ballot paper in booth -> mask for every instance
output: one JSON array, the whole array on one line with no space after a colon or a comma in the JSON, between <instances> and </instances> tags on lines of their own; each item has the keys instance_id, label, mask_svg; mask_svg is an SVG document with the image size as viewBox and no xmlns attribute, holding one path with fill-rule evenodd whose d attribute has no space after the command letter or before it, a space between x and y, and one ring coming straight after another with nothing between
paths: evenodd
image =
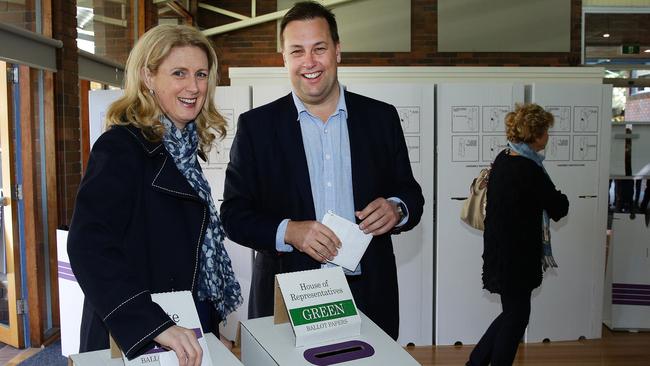
<instances>
[{"instance_id":1,"label":"ballot paper in booth","mask_svg":"<svg viewBox=\"0 0 650 366\"><path fill-rule=\"evenodd\" d=\"M351 271L355 270L372 238L372 234L366 234L361 230L357 224L335 214L329 210L323 217L322 223L333 231L341 241L341 248L339 248L337 256L333 258L330 262L340 266Z\"/></svg>"}]
</instances>

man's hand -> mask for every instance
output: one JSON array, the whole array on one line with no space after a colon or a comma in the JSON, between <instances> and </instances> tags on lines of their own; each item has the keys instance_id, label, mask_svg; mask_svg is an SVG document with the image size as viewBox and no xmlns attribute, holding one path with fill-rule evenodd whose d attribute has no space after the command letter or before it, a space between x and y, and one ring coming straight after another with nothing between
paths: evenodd
<instances>
[{"instance_id":1,"label":"man's hand","mask_svg":"<svg viewBox=\"0 0 650 366\"><path fill-rule=\"evenodd\" d=\"M305 253L317 261L324 263L328 260L332 259L336 256L341 245L339 238L328 227L317 221L288 221L285 237L285 242L290 244L299 251Z\"/></svg>"},{"instance_id":2,"label":"man's hand","mask_svg":"<svg viewBox=\"0 0 650 366\"><path fill-rule=\"evenodd\" d=\"M355 212L356 217L360 220L362 220L358 227L365 233L375 236L381 235L393 229L399 220L399 215L397 209L397 204L380 197L370 203L361 211Z\"/></svg>"},{"instance_id":3,"label":"man's hand","mask_svg":"<svg viewBox=\"0 0 650 366\"><path fill-rule=\"evenodd\" d=\"M154 338L153 340L165 348L173 350L176 354L178 358L180 366L200 366L202 361L202 350L193 330L174 325L164 331Z\"/></svg>"}]
</instances>

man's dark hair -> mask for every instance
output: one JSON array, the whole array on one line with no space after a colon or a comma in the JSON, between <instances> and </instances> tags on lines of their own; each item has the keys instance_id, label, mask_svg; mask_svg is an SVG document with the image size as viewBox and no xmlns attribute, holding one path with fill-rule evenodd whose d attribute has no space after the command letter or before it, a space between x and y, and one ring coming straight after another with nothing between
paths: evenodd
<instances>
[{"instance_id":1,"label":"man's dark hair","mask_svg":"<svg viewBox=\"0 0 650 366\"><path fill-rule=\"evenodd\" d=\"M303 1L297 3L286 13L281 22L280 35L280 39L284 47L284 41L283 32L289 22L294 21L298 21L309 20L317 18L324 18L328 24L331 37L335 44L339 43L339 37L335 15L328 9L316 2L312 1Z\"/></svg>"}]
</instances>

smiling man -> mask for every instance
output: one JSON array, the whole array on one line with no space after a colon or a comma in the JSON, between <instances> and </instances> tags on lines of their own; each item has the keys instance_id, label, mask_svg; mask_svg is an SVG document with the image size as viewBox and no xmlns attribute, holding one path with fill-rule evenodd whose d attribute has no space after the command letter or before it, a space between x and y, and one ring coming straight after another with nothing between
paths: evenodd
<instances>
[{"instance_id":1,"label":"smiling man","mask_svg":"<svg viewBox=\"0 0 650 366\"><path fill-rule=\"evenodd\" d=\"M396 109L391 105L346 91L338 81L337 66L341 59L341 49L335 15L318 3L309 1L295 4L281 21L282 56L292 84L292 93L240 116L227 170L221 215L226 233L233 241L256 250L249 304L249 318L273 315L274 274L312 269L328 265L342 244L335 234L319 221L329 210L359 225L360 229L374 237L356 269L345 273L357 306L394 339L398 338L399 308L396 265L390 235L413 228L421 218L424 201L420 187L413 177L404 138Z\"/></svg>"}]
</instances>

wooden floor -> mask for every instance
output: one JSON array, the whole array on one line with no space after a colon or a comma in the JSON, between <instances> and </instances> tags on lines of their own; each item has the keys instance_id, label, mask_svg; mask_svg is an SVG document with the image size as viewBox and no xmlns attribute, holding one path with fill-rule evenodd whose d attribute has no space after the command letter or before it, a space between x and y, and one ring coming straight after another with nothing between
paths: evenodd
<instances>
[{"instance_id":1,"label":"wooden floor","mask_svg":"<svg viewBox=\"0 0 650 366\"><path fill-rule=\"evenodd\" d=\"M41 348L37 348L17 349L11 346L0 343L0 365L7 366L14 366L18 365L23 361L37 353L42 350Z\"/></svg>"},{"instance_id":2,"label":"wooden floor","mask_svg":"<svg viewBox=\"0 0 650 366\"><path fill-rule=\"evenodd\" d=\"M0 365L7 365L8 362L16 356L21 353L21 349L16 349L10 346L0 343Z\"/></svg>"},{"instance_id":3,"label":"wooden floor","mask_svg":"<svg viewBox=\"0 0 650 366\"><path fill-rule=\"evenodd\" d=\"M544 344L521 344L518 351L514 365L524 366L650 366L650 332L641 333L613 332L603 326L603 338L598 340L588 340L568 342L552 342ZM407 347L406 349L422 366L460 366L464 365L473 347L469 345L460 347L450 346L426 347ZM25 357L18 355L11 360L5 365L18 365ZM236 347L231 350L238 358L240 355L240 349ZM0 366L9 360L0 360Z\"/></svg>"},{"instance_id":4,"label":"wooden floor","mask_svg":"<svg viewBox=\"0 0 650 366\"><path fill-rule=\"evenodd\" d=\"M567 366L571 365L588 366L650 366L650 332L643 333L613 332L603 326L603 338L598 340L588 340L568 342L552 342L544 344L521 344L513 365L526 366ZM456 347L452 346L440 346L438 347L408 347L407 351L420 363L425 366L434 365L441 366L450 365L464 365L473 347L469 346Z\"/></svg>"},{"instance_id":5,"label":"wooden floor","mask_svg":"<svg viewBox=\"0 0 650 366\"><path fill-rule=\"evenodd\" d=\"M524 366L650 366L650 332L641 333L613 332L603 326L603 338L598 340L588 340L568 342L552 342L544 344L520 344L516 359L513 365ZM407 347L406 349L422 366L464 366L473 347L468 345L460 347L450 346L426 347ZM240 355L239 348L235 347L232 351L238 358Z\"/></svg>"}]
</instances>

